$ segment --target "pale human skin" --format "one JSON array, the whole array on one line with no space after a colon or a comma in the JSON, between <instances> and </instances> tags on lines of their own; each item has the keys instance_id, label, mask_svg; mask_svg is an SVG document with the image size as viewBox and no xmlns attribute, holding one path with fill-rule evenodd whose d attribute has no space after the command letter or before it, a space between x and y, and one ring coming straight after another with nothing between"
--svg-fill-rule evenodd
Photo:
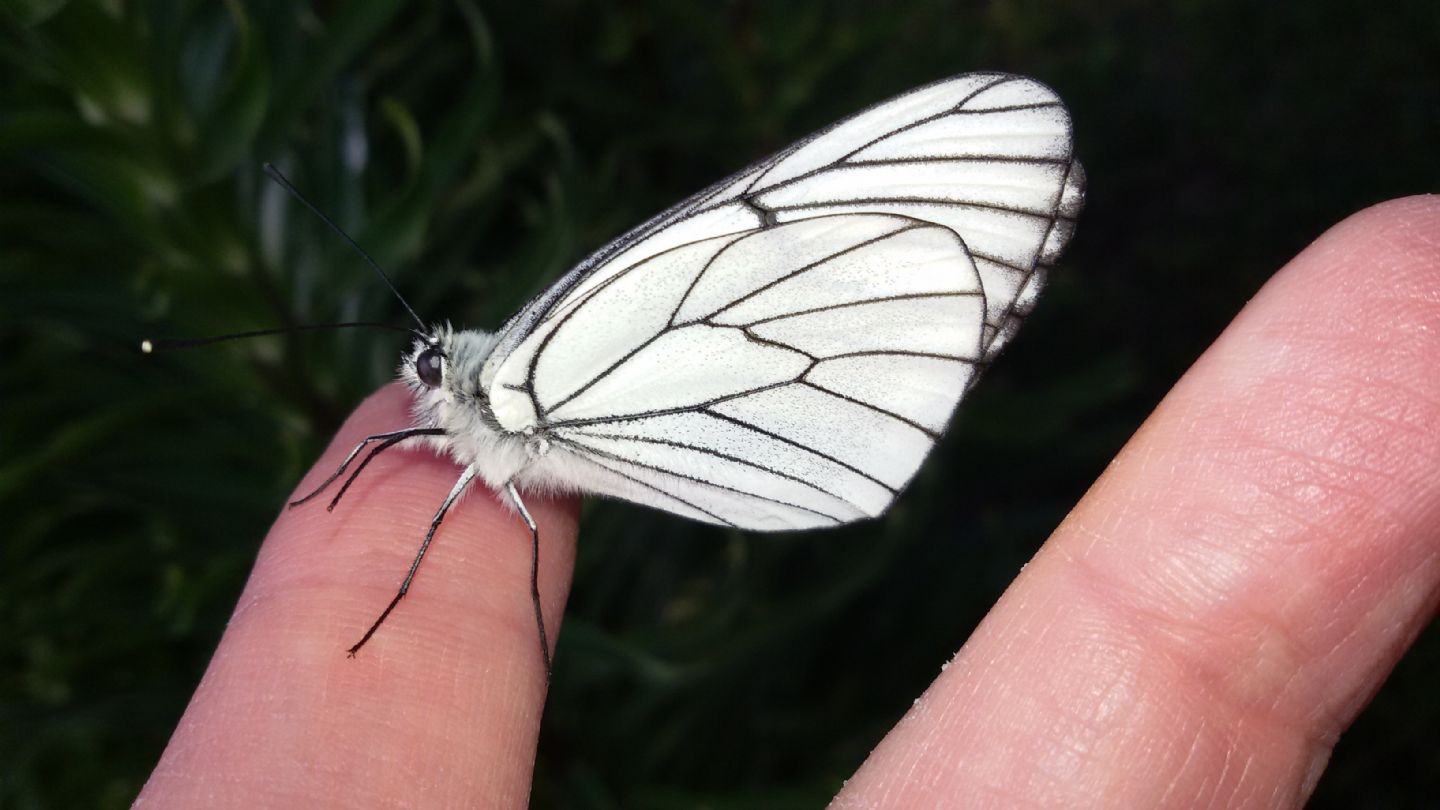
<instances>
[{"instance_id":1,"label":"pale human skin","mask_svg":"<svg viewBox=\"0 0 1440 810\"><path fill-rule=\"evenodd\" d=\"M1273 277L1168 395L912 709L883 740L835 800L835 807L1287 807L1301 805L1317 783L1333 745L1440 605L1440 196L1406 198L1367 209L1332 229ZM373 463L338 510L296 509L280 514L202 683L139 800L141 807L520 807L527 803L545 687L528 592L530 538L521 523L482 490L453 510L402 608L356 660L342 651L390 597L437 502L455 481L455 466L426 452L389 452ZM534 498L530 506L543 534L540 591L553 639L570 584L577 526L575 501ZM406 393L391 385L362 404L296 491L318 484L360 437L408 424Z\"/></svg>"}]
</instances>

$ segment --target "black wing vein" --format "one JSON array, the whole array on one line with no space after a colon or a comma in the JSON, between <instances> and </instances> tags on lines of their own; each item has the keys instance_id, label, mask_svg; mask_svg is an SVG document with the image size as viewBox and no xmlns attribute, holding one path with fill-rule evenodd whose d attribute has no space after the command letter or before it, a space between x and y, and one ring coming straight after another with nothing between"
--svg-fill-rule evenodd
<instances>
[{"instance_id":1,"label":"black wing vein","mask_svg":"<svg viewBox=\"0 0 1440 810\"><path fill-rule=\"evenodd\" d=\"M653 437L612 433L586 432L583 436L667 446L703 454L751 468L792 481L849 506L864 515L863 508L838 493L829 490L809 480L760 463L731 454L721 452L709 447ZM564 439L569 442L583 444L582 440L573 436L569 436Z\"/></svg>"},{"instance_id":2,"label":"black wing vein","mask_svg":"<svg viewBox=\"0 0 1440 810\"><path fill-rule=\"evenodd\" d=\"M787 501L758 493L752 492L650 464L626 457L588 445L574 437L557 437L556 440L576 452L628 465L660 474L670 476L705 486L809 513L830 520L837 524L846 522L843 518Z\"/></svg>"}]
</instances>

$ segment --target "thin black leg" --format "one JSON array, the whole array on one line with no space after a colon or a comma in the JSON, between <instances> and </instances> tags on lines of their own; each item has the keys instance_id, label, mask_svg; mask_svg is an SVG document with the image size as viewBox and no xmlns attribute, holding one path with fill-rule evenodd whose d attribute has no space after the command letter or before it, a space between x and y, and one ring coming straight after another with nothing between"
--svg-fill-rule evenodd
<instances>
[{"instance_id":1,"label":"thin black leg","mask_svg":"<svg viewBox=\"0 0 1440 810\"><path fill-rule=\"evenodd\" d=\"M384 441L370 450L350 474L327 506L327 510L332 512L349 489L372 460L382 452L392 446L407 439L412 438L411 434L392 437Z\"/></svg>"},{"instance_id":2,"label":"thin black leg","mask_svg":"<svg viewBox=\"0 0 1440 810\"><path fill-rule=\"evenodd\" d=\"M437 530L449 509L458 497L477 475L476 466L467 466L432 519L429 529L406 575L395 596L358 642L347 651L352 658L370 639L407 592L419 566Z\"/></svg>"},{"instance_id":3,"label":"thin black leg","mask_svg":"<svg viewBox=\"0 0 1440 810\"><path fill-rule=\"evenodd\" d=\"M408 428L402 430L368 436L355 446L335 471L310 493L289 503L288 507L298 506L316 497L342 475L348 467L366 446L375 441L385 442L374 450L361 465L361 470L374 455L400 441L417 436L430 435L444 435L444 430L436 428ZM348 480L344 488L348 488L350 482ZM335 506L332 502L331 509Z\"/></svg>"},{"instance_id":4,"label":"thin black leg","mask_svg":"<svg viewBox=\"0 0 1440 810\"><path fill-rule=\"evenodd\" d=\"M542 609L538 584L539 538L538 528L512 481L506 484L506 490L532 535L532 561L530 582L532 599L545 674L548 683L552 672L552 661Z\"/></svg>"}]
</instances>

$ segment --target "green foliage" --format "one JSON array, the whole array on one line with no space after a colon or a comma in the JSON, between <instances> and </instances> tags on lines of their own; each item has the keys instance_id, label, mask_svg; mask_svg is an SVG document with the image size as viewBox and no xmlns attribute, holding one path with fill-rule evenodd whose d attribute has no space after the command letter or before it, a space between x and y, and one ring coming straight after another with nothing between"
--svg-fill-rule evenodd
<instances>
[{"instance_id":1,"label":"green foliage","mask_svg":"<svg viewBox=\"0 0 1440 810\"><path fill-rule=\"evenodd\" d=\"M610 503L590 505L542 743L536 804L561 807L819 807L903 711L1172 381L1276 266L1332 221L1383 197L1436 188L1440 18L1427 2L1398 3L1368 19L1325 1L1294 11L1242 2L1045 4L1020 0L965 7L934 2L642 3L586 9L572 3L367 2L303 5L277 0L9 0L0 16L0 444L0 806L123 806L134 796L195 685L273 513L345 413L392 372L398 340L351 331L142 359L132 347L141 335L191 336L274 325L354 319L404 321L396 304L336 238L260 173L272 160L377 258L424 316L490 327L587 251L669 203L818 126L910 86L969 69L1010 69L1050 81L1071 104L1093 188L1078 240L1038 313L888 519L822 535L752 538ZM1315 806L1399 805L1440 791L1434 750L1436 641L1428 639L1337 753Z\"/></svg>"}]
</instances>

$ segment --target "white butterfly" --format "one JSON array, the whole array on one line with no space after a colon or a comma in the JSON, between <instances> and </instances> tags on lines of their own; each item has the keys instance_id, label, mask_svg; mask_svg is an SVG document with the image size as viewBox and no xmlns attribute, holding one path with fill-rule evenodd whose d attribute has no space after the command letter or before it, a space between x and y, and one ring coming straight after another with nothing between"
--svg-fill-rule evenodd
<instances>
[{"instance_id":1,"label":"white butterfly","mask_svg":"<svg viewBox=\"0 0 1440 810\"><path fill-rule=\"evenodd\" d=\"M913 476L963 395L1032 309L1048 270L1069 240L1083 199L1083 171L1073 157L1070 117L1052 90L1026 77L976 72L936 82L864 110L689 198L605 246L520 310L497 332L425 328L401 364L400 376L414 392L414 427L365 439L321 489L339 477L366 446L377 443L352 477L378 452L408 438L426 441L465 468L439 510L401 590L351 653L366 642L404 594L436 528L458 495L477 478L509 497L531 530L538 561L538 533L518 490L579 492L613 496L707 522L764 532L838 525L882 514ZM548 673L549 651L532 567L532 593Z\"/></svg>"}]
</instances>

